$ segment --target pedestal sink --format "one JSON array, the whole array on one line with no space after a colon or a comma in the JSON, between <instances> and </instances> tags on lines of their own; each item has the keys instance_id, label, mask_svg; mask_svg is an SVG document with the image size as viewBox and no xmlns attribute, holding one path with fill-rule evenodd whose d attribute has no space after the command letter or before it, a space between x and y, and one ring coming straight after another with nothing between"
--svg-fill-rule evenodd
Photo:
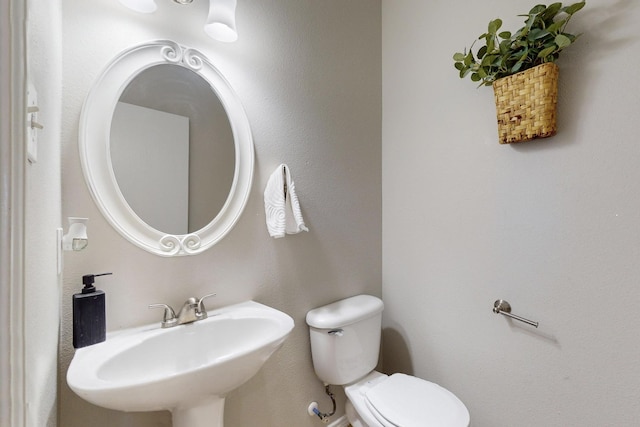
<instances>
[{"instance_id":1,"label":"pedestal sink","mask_svg":"<svg viewBox=\"0 0 640 427\"><path fill-rule=\"evenodd\" d=\"M129 329L110 334L104 342L77 350L67 373L67 381L72 390L82 398L96 405L122 411L144 411L171 410L174 427L223 427L224 402L226 394L249 380L284 342L295 324L289 315L254 301L249 301L207 312L209 318L194 323L163 329L157 324Z\"/></svg>"}]
</instances>

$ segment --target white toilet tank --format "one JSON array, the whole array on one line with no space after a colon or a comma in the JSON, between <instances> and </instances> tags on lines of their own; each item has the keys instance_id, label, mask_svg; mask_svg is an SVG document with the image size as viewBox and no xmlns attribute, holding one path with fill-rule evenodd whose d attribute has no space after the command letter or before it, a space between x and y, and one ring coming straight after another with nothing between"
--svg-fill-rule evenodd
<instances>
[{"instance_id":1,"label":"white toilet tank","mask_svg":"<svg viewBox=\"0 0 640 427\"><path fill-rule=\"evenodd\" d=\"M326 384L341 385L348 384L360 379L375 369L379 356L383 303L379 298L368 295L358 295L323 306L307 312L306 321L310 328L310 336L313 364L317 376Z\"/></svg>"}]
</instances>

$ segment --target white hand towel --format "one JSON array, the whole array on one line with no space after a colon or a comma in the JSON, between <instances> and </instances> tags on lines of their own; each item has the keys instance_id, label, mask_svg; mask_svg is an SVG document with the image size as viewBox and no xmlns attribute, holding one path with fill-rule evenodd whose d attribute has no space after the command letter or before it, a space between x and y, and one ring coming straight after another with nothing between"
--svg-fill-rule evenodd
<instances>
[{"instance_id":1,"label":"white hand towel","mask_svg":"<svg viewBox=\"0 0 640 427\"><path fill-rule=\"evenodd\" d=\"M281 164L271 175L265 188L264 197L266 220L268 231L271 237L278 238L284 237L287 234L294 234L308 230L304 223L298 199L295 190L295 186L289 169L286 164Z\"/></svg>"}]
</instances>

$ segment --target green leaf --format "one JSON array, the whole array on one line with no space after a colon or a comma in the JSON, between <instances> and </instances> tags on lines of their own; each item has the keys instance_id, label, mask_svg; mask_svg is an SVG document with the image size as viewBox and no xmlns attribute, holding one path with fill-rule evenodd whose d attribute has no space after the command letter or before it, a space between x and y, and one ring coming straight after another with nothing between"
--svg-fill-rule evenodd
<instances>
[{"instance_id":1,"label":"green leaf","mask_svg":"<svg viewBox=\"0 0 640 427\"><path fill-rule=\"evenodd\" d=\"M518 61L511 69L510 71L512 74L518 72L522 66L523 65L523 61Z\"/></svg>"},{"instance_id":2,"label":"green leaf","mask_svg":"<svg viewBox=\"0 0 640 427\"><path fill-rule=\"evenodd\" d=\"M535 6L529 11L529 16L534 15L540 14L541 12L545 11L546 7L546 6L542 4L539 4Z\"/></svg>"},{"instance_id":3,"label":"green leaf","mask_svg":"<svg viewBox=\"0 0 640 427\"><path fill-rule=\"evenodd\" d=\"M496 67L501 67L505 59L504 60L504 56L497 55L496 54L495 59L491 65L491 66Z\"/></svg>"},{"instance_id":4,"label":"green leaf","mask_svg":"<svg viewBox=\"0 0 640 427\"><path fill-rule=\"evenodd\" d=\"M498 56L494 54L486 54L482 59L480 66L485 68L491 66L496 58Z\"/></svg>"},{"instance_id":5,"label":"green leaf","mask_svg":"<svg viewBox=\"0 0 640 427\"><path fill-rule=\"evenodd\" d=\"M508 31L505 31L500 33L499 32L498 36L503 39L510 39L512 34Z\"/></svg>"},{"instance_id":6,"label":"green leaf","mask_svg":"<svg viewBox=\"0 0 640 427\"><path fill-rule=\"evenodd\" d=\"M511 41L508 39L500 43L499 48L501 54L504 54L508 52L510 48L511 44Z\"/></svg>"},{"instance_id":7,"label":"green leaf","mask_svg":"<svg viewBox=\"0 0 640 427\"><path fill-rule=\"evenodd\" d=\"M546 37L550 35L550 32L547 30L540 30L538 34L535 36L535 40L539 40Z\"/></svg>"},{"instance_id":8,"label":"green leaf","mask_svg":"<svg viewBox=\"0 0 640 427\"><path fill-rule=\"evenodd\" d=\"M472 52L470 51L464 59L464 64L468 66L471 65L472 62L474 62L474 58Z\"/></svg>"},{"instance_id":9,"label":"green leaf","mask_svg":"<svg viewBox=\"0 0 640 427\"><path fill-rule=\"evenodd\" d=\"M551 46L551 47L546 48L539 52L537 56L537 58L544 59L555 52L556 48L555 46Z\"/></svg>"},{"instance_id":10,"label":"green leaf","mask_svg":"<svg viewBox=\"0 0 640 427\"><path fill-rule=\"evenodd\" d=\"M571 44L571 39L568 37L562 34L558 34L555 38L555 42L557 45L559 49L563 49Z\"/></svg>"},{"instance_id":11,"label":"green leaf","mask_svg":"<svg viewBox=\"0 0 640 427\"><path fill-rule=\"evenodd\" d=\"M535 15L531 15L528 20L524 23L526 24L525 28L527 33L532 29L534 24L536 20L535 17L536 19ZM523 36L525 32L525 31L523 31Z\"/></svg>"},{"instance_id":12,"label":"green leaf","mask_svg":"<svg viewBox=\"0 0 640 427\"><path fill-rule=\"evenodd\" d=\"M487 46L483 46L478 50L477 55L476 55L478 59L482 59L485 55L487 52Z\"/></svg>"},{"instance_id":13,"label":"green leaf","mask_svg":"<svg viewBox=\"0 0 640 427\"><path fill-rule=\"evenodd\" d=\"M513 55L513 57L520 61L524 61L526 58L530 49L526 48L521 51L522 52L517 52L517 53Z\"/></svg>"},{"instance_id":14,"label":"green leaf","mask_svg":"<svg viewBox=\"0 0 640 427\"><path fill-rule=\"evenodd\" d=\"M563 26L567 23L567 19L563 19L555 22L551 25L547 27L547 31L550 33L555 34L559 31L560 31Z\"/></svg>"},{"instance_id":15,"label":"green leaf","mask_svg":"<svg viewBox=\"0 0 640 427\"><path fill-rule=\"evenodd\" d=\"M574 43L575 41L580 35L575 35L567 33L561 33L565 36L568 37L571 41L571 43Z\"/></svg>"},{"instance_id":16,"label":"green leaf","mask_svg":"<svg viewBox=\"0 0 640 427\"><path fill-rule=\"evenodd\" d=\"M553 18L554 17L558 14L562 7L562 3L557 2L559 3L554 3L548 6L545 11L541 14L542 19L546 21Z\"/></svg>"},{"instance_id":17,"label":"green leaf","mask_svg":"<svg viewBox=\"0 0 640 427\"><path fill-rule=\"evenodd\" d=\"M462 53L458 53L460 52L453 54L453 59L456 61L464 61L465 57L466 56Z\"/></svg>"},{"instance_id":18,"label":"green leaf","mask_svg":"<svg viewBox=\"0 0 640 427\"><path fill-rule=\"evenodd\" d=\"M464 68L464 64L461 62L456 62L454 65L456 69L461 70Z\"/></svg>"},{"instance_id":19,"label":"green leaf","mask_svg":"<svg viewBox=\"0 0 640 427\"><path fill-rule=\"evenodd\" d=\"M489 34L494 35L495 35L498 30L502 25L502 20L499 18L489 22L488 29Z\"/></svg>"},{"instance_id":20,"label":"green leaf","mask_svg":"<svg viewBox=\"0 0 640 427\"><path fill-rule=\"evenodd\" d=\"M540 37L540 35L544 30L536 28L533 28L529 33L527 37L528 40L531 41L535 40Z\"/></svg>"},{"instance_id":21,"label":"green leaf","mask_svg":"<svg viewBox=\"0 0 640 427\"><path fill-rule=\"evenodd\" d=\"M490 52L494 52L495 47L495 43L493 38L491 38L487 40L487 44L486 45L489 53Z\"/></svg>"},{"instance_id":22,"label":"green leaf","mask_svg":"<svg viewBox=\"0 0 640 427\"><path fill-rule=\"evenodd\" d=\"M480 81L481 79L481 78L478 73L473 73L471 76L471 80L475 82Z\"/></svg>"},{"instance_id":23,"label":"green leaf","mask_svg":"<svg viewBox=\"0 0 640 427\"><path fill-rule=\"evenodd\" d=\"M586 4L586 1L581 1L583 2L576 3L572 5L566 7L561 10L568 14L572 15L583 8Z\"/></svg>"}]
</instances>

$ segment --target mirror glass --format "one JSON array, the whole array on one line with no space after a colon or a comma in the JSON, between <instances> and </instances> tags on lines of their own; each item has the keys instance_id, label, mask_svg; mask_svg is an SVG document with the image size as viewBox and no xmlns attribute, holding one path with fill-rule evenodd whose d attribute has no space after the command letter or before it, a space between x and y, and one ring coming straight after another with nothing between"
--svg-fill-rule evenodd
<instances>
[{"instance_id":1,"label":"mirror glass","mask_svg":"<svg viewBox=\"0 0 640 427\"><path fill-rule=\"evenodd\" d=\"M238 96L224 77L203 53L168 40L158 40L131 47L115 57L95 81L84 103L79 127L79 151L84 176L92 197L105 218L121 235L134 244L152 253L163 256L177 256L198 254L214 245L230 232L237 222L247 202L253 177L254 150L249 122Z\"/></svg>"},{"instance_id":2,"label":"mirror glass","mask_svg":"<svg viewBox=\"0 0 640 427\"><path fill-rule=\"evenodd\" d=\"M223 207L231 189L235 168L235 150L229 118L220 100L207 81L194 71L174 64L161 64L146 69L133 78L119 98L111 123L110 152L113 169L119 189L132 210L151 227L172 234L188 234L200 230L213 220Z\"/></svg>"}]
</instances>

